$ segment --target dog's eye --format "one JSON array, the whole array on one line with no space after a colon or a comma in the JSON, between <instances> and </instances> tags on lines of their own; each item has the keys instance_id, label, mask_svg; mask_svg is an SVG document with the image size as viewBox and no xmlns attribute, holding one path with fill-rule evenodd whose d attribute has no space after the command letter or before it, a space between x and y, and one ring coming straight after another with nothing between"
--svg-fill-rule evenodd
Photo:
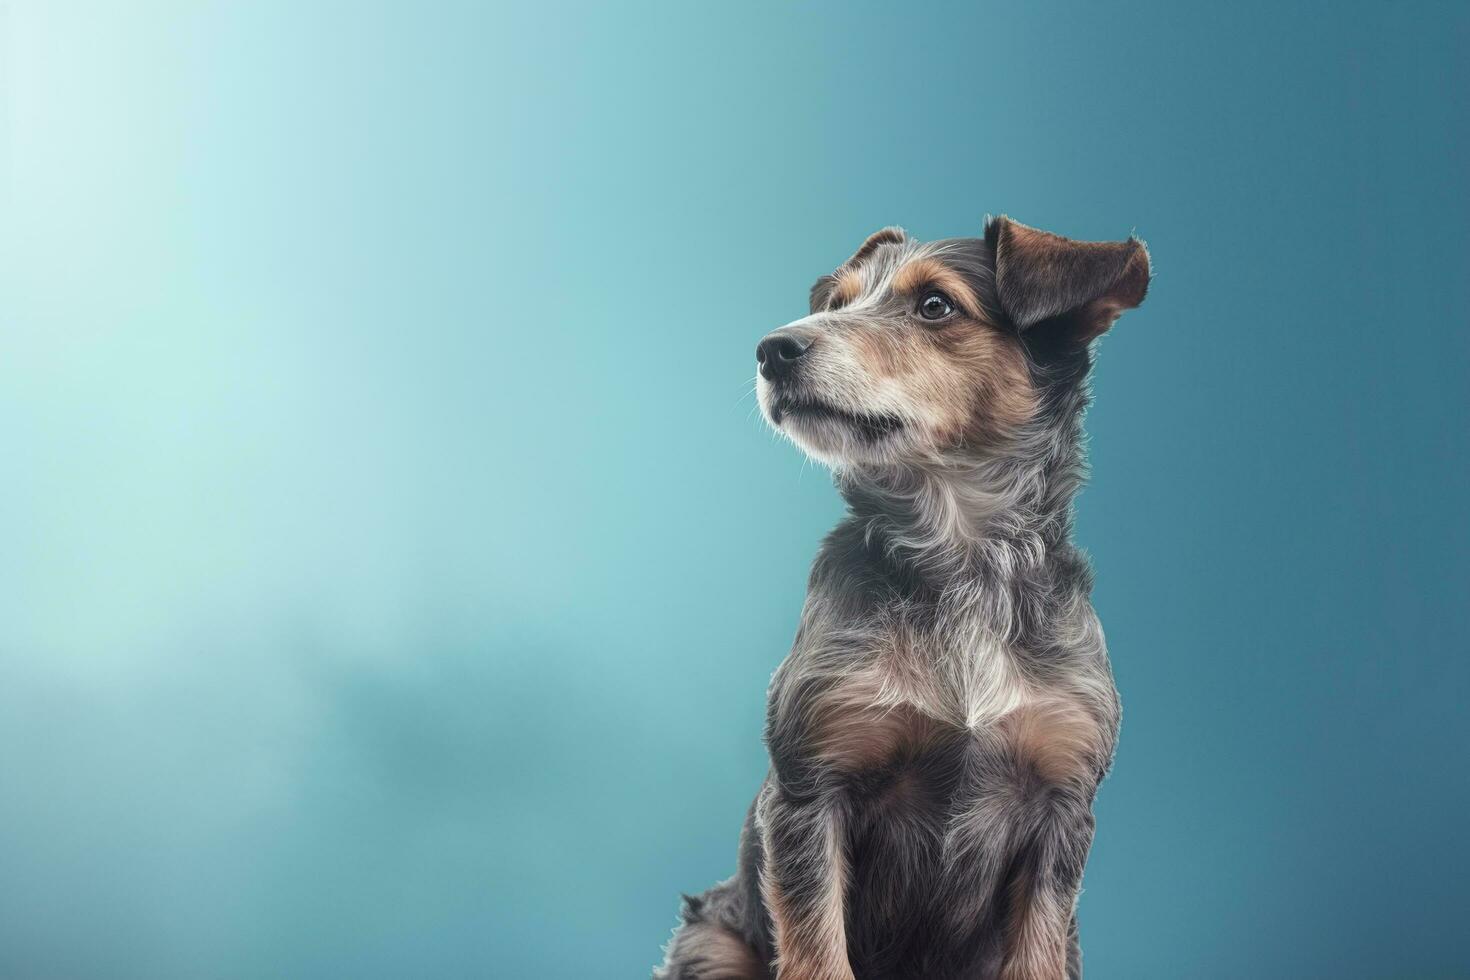
<instances>
[{"instance_id":1,"label":"dog's eye","mask_svg":"<svg viewBox=\"0 0 1470 980\"><path fill-rule=\"evenodd\" d=\"M934 321L940 320L952 314L954 310L951 300L944 294L940 292L928 292L922 299L919 305L919 313L924 319Z\"/></svg>"}]
</instances>

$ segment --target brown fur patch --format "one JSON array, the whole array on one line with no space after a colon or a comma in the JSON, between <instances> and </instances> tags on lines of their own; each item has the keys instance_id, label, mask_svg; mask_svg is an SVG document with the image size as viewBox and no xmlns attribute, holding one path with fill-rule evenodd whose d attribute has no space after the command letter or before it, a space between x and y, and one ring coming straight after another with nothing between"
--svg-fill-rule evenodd
<instances>
[{"instance_id":1,"label":"brown fur patch","mask_svg":"<svg viewBox=\"0 0 1470 980\"><path fill-rule=\"evenodd\" d=\"M1095 785L1103 762L1103 732L1099 721L1075 703L1063 700L1048 700L1028 705L1008 715L1002 722L1002 729L1017 758L1045 781L1052 784L1076 783L1087 786Z\"/></svg>"},{"instance_id":2,"label":"brown fur patch","mask_svg":"<svg viewBox=\"0 0 1470 980\"><path fill-rule=\"evenodd\" d=\"M1006 928L1008 950L1000 976L1002 980L1065 980L1070 909L1054 896L1037 892L1034 881L1026 874L1013 883L1010 898L1013 911Z\"/></svg>"},{"instance_id":3,"label":"brown fur patch","mask_svg":"<svg viewBox=\"0 0 1470 980\"><path fill-rule=\"evenodd\" d=\"M1019 342L992 328L982 328L962 345L958 353L974 386L964 438L968 444L984 446L1002 441L1024 426L1034 415L1038 406L1038 398Z\"/></svg>"},{"instance_id":4,"label":"brown fur patch","mask_svg":"<svg viewBox=\"0 0 1470 980\"><path fill-rule=\"evenodd\" d=\"M848 340L864 371L874 378L898 380L910 400L933 425L938 441L950 445L988 446L1004 441L1033 417L1039 400L1018 341L984 322L963 317L939 330L926 330L903 324L869 324L848 333Z\"/></svg>"},{"instance_id":5,"label":"brown fur patch","mask_svg":"<svg viewBox=\"0 0 1470 980\"><path fill-rule=\"evenodd\" d=\"M862 295L864 288L863 279L856 270L849 268L843 268L835 274L836 282L830 293L829 305L833 308L839 308L850 303Z\"/></svg>"},{"instance_id":6,"label":"brown fur patch","mask_svg":"<svg viewBox=\"0 0 1470 980\"><path fill-rule=\"evenodd\" d=\"M925 256L911 260L898 270L891 282L892 293L903 295L915 295L926 287L933 287L947 293L968 317L978 320L983 319L983 308L978 297L967 281L957 272L933 256Z\"/></svg>"},{"instance_id":7,"label":"brown fur patch","mask_svg":"<svg viewBox=\"0 0 1470 980\"><path fill-rule=\"evenodd\" d=\"M680 933L674 953L680 961L699 965L699 977L711 980L765 980L769 975L765 965L750 946L728 928L711 922L701 922L688 924Z\"/></svg>"},{"instance_id":8,"label":"brown fur patch","mask_svg":"<svg viewBox=\"0 0 1470 980\"><path fill-rule=\"evenodd\" d=\"M874 768L892 761L906 750L919 748L932 741L939 732L938 723L906 703L893 701L884 687L882 674L871 669L851 675L820 694L811 705L813 749L817 757L846 771Z\"/></svg>"},{"instance_id":9,"label":"brown fur patch","mask_svg":"<svg viewBox=\"0 0 1470 980\"><path fill-rule=\"evenodd\" d=\"M772 930L772 941L779 958L781 949L789 949L788 962L798 959L799 955L796 951L799 933L793 926L793 919L783 893L777 884L767 874L762 881L762 893L765 906L770 917ZM778 968L778 976L785 975Z\"/></svg>"}]
</instances>

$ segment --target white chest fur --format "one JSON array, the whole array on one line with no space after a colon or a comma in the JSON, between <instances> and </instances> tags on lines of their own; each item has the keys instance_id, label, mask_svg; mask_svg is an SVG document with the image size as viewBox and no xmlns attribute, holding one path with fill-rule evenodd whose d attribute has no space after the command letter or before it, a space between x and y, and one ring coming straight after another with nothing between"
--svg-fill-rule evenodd
<instances>
[{"instance_id":1,"label":"white chest fur","mask_svg":"<svg viewBox=\"0 0 1470 980\"><path fill-rule=\"evenodd\" d=\"M1036 695L1014 655L1003 642L975 623L952 624L940 631L901 630L895 633L890 654L879 652L873 666L889 678L889 697L906 702L929 717L956 726L979 732L1034 700Z\"/></svg>"}]
</instances>

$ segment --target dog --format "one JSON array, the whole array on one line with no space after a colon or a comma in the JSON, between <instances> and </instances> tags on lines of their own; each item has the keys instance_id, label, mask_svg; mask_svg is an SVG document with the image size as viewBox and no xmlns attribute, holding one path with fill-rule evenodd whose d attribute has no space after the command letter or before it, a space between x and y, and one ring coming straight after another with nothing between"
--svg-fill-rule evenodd
<instances>
[{"instance_id":1,"label":"dog","mask_svg":"<svg viewBox=\"0 0 1470 980\"><path fill-rule=\"evenodd\" d=\"M1095 340L1144 298L1152 276L1149 254L1142 241L1076 242L1002 217L987 220L982 237L919 243L897 227L880 230L810 291L810 314L764 337L756 348L758 402L769 424L831 470L850 511L820 546L792 651L771 679L766 728L770 770L744 822L736 876L686 901L656 980L872 980L879 978L1058 980L1082 976L1075 905L1094 831L1093 800L1113 758L1121 711L1099 622L1090 603L1091 569L1071 540L1074 498L1085 479L1082 426Z\"/></svg>"}]
</instances>

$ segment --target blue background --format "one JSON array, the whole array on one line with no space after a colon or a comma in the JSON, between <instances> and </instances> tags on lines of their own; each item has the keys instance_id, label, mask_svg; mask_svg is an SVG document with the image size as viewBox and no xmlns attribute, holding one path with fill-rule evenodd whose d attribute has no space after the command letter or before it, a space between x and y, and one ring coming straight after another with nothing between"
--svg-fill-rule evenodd
<instances>
[{"instance_id":1,"label":"blue background","mask_svg":"<svg viewBox=\"0 0 1470 980\"><path fill-rule=\"evenodd\" d=\"M1465 977L1467 755L1468 462L1467 7L1459 4L832 6L88 5L19 2L0 10L0 969L9 977L646 977L673 925L677 897L731 873L741 816L765 769L760 733L765 682L789 646L813 549L841 510L827 477L765 431L749 395L754 340L804 311L806 288L880 225L898 222L920 237L977 234L987 211L1081 238L1145 237L1157 269L1151 297L1103 342L1091 418L1094 485L1081 499L1078 538L1092 552L1126 720L1081 903L1089 978Z\"/></svg>"}]
</instances>

